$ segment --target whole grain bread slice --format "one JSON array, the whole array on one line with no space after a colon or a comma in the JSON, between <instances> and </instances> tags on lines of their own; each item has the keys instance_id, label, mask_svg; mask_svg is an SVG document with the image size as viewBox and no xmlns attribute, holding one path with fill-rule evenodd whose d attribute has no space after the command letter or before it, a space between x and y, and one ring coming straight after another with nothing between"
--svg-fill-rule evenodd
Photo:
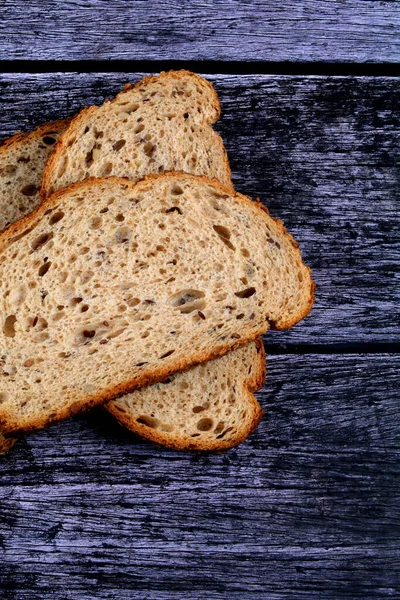
<instances>
[{"instance_id":1,"label":"whole grain bread slice","mask_svg":"<svg viewBox=\"0 0 400 600\"><path fill-rule=\"evenodd\" d=\"M48 162L44 173L41 193L43 197L70 184L90 177L117 176L138 180L149 174L171 171L183 171L218 179L222 184L231 185L231 173L225 148L220 136L212 129L212 125L220 116L220 103L213 86L205 79L188 70L163 72L157 76L146 77L133 86L128 84L122 92L102 105L85 108L71 123L56 145L55 150Z\"/></svg>"},{"instance_id":2,"label":"whole grain bread slice","mask_svg":"<svg viewBox=\"0 0 400 600\"><path fill-rule=\"evenodd\" d=\"M176 373L160 383L145 387L104 405L111 412L123 426L151 441L178 450L216 451L230 448L245 440L260 422L263 412L253 393L263 387L265 376L265 354L262 340L258 339L217 359L200 364L183 373Z\"/></svg>"},{"instance_id":3,"label":"whole grain bread slice","mask_svg":"<svg viewBox=\"0 0 400 600\"><path fill-rule=\"evenodd\" d=\"M73 121L58 145L44 175L42 193L44 197L54 190L91 175L123 175L135 180L144 175L174 169L217 178L222 182L231 185L229 162L221 139L210 127L220 116L220 106L218 96L210 83L196 74L186 71L170 71L155 77L146 77L134 86L129 85L115 98L99 107L85 108ZM125 417L126 425L137 433L149 429L137 423L133 409L132 418ZM217 361L210 372L210 381L212 388L219 377ZM197 445L204 446L209 438L208 432L198 433ZM255 369L260 372L264 369L262 358L257 354ZM234 356L224 360L225 367L230 368L230 361L237 363ZM154 397L151 388L145 392L147 402ZM249 368L249 364L244 364L241 369L245 377ZM149 412L158 414L154 399L154 407L148 406ZM244 423L237 440L242 439ZM232 423L231 433L238 430ZM158 430L158 441L161 442L161 432ZM247 396L242 394L241 399L246 402ZM166 433L165 438L169 444L169 437Z\"/></svg>"},{"instance_id":4,"label":"whole grain bread slice","mask_svg":"<svg viewBox=\"0 0 400 600\"><path fill-rule=\"evenodd\" d=\"M40 202L39 193L45 165L60 135L66 128L69 122L67 119L42 125L29 133L18 133L4 142L0 147L0 231L23 216L31 212Z\"/></svg>"},{"instance_id":5,"label":"whole grain bread slice","mask_svg":"<svg viewBox=\"0 0 400 600\"><path fill-rule=\"evenodd\" d=\"M119 178L90 179L54 194L31 214L10 227L0 237L0 310L3 320L0 336L0 353L3 371L0 400L0 424L5 434L34 430L101 402L108 401L144 385L161 381L173 373L224 354L256 338L273 326L278 329L291 327L308 313L313 302L314 285L309 270L302 262L298 246L279 221L272 219L261 205L217 182L183 173L151 176L136 184Z\"/></svg>"},{"instance_id":6,"label":"whole grain bread slice","mask_svg":"<svg viewBox=\"0 0 400 600\"><path fill-rule=\"evenodd\" d=\"M190 136L196 140L194 144L182 148L182 154L173 165L202 173L207 172L230 183L230 171L225 151L219 137L207 126L218 118L220 110L218 97L212 87L207 81L192 73L182 71L165 73L158 77L146 78L137 84L135 88L141 88L142 97L145 90L154 98L154 91L158 90L156 96L171 95L168 107L177 111L174 126L181 127L185 134L191 128ZM42 126L30 134L19 134L4 144L3 164L13 167L13 158L17 164L13 170L15 175L9 179L0 216L6 212L4 206L12 206L20 203L21 187L32 192L26 199L25 208L29 213L38 203L38 191L44 166L56 140L68 125L69 121L60 121ZM159 136L164 126L160 112L161 107L165 113L164 103L158 103L151 112L152 120L155 112L159 129L157 133L161 147L160 163L156 165L153 158L148 157L148 164L143 167L149 172L163 168L163 162L170 154L170 143L167 136ZM239 443L245 436L245 427L251 425L251 419L244 419L240 428L233 420L231 424L225 414L226 427L230 432L230 445L234 445L235 434ZM266 361L260 352L254 357L256 364L252 365L245 362L241 367L243 378L242 388L246 383L248 370L253 368L256 373L263 373ZM218 361L214 361L207 369L212 389L219 378ZM196 445L206 450L209 437L209 432L197 432ZM179 118L179 109L182 113L182 102L176 102L174 97L185 96L187 104L183 108L192 110L192 117L184 113L184 119ZM134 410L129 423L129 428L138 433L148 428L136 422ZM258 408L255 412L261 415L261 409L253 396L249 406L243 406L243 413L252 414L252 409ZM235 350L231 356L224 358L224 368L230 371L233 364L238 364ZM143 129L151 129L154 125L145 111L143 120L139 113L136 118L142 123ZM119 149L120 158L124 161L131 157L129 145ZM94 111L86 109L71 124L71 130L75 130L78 120ZM151 386L146 389L147 404L154 396ZM10 215L9 222L15 221L21 215L16 210ZM108 109L106 104L99 112L99 123ZM154 400L154 406L146 404L150 414L158 411ZM243 358L248 360L253 356L251 352L240 352ZM205 116L199 120L197 102L201 102L201 111ZM240 401L247 402L248 394L241 394ZM206 126L194 129L202 120ZM124 98L127 90L131 90L133 86L125 86ZM160 430L157 442L162 443ZM191 150L197 151L195 160ZM166 443L170 442L170 436L166 435ZM134 168L130 173L131 177L135 176ZM146 93L142 104L146 104ZM179 377L183 379L187 376L183 374ZM170 112L166 119L171 120ZM185 148L190 151L188 157ZM99 136L99 129L95 134Z\"/></svg>"}]
</instances>

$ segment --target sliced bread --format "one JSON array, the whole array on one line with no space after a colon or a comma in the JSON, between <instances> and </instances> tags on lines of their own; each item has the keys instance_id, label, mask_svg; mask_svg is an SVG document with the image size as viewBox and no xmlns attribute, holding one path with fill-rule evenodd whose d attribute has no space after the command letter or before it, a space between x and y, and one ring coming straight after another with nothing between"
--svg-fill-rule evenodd
<instances>
[{"instance_id":1,"label":"sliced bread","mask_svg":"<svg viewBox=\"0 0 400 600\"><path fill-rule=\"evenodd\" d=\"M219 100L211 84L196 74L185 71L169 71L158 76L145 78L133 87L129 85L115 99L106 102L101 106L84 109L74 120L56 148L53 159L49 163L43 181L43 196L72 182L94 175L121 175L136 180L147 174L157 173L171 169L216 177L222 182L231 185L229 162L221 139L210 127L219 118L220 112ZM132 418L125 420L131 430L138 432L146 429L143 425L139 427L133 410ZM217 361L210 370L211 386L220 375L213 371L219 368ZM254 367L257 371L263 370L262 357L257 356L257 363ZM149 388L146 392L146 402L155 396ZM245 378L249 367L244 363L242 371ZM238 361L233 357L224 362ZM242 394L241 398L246 402L247 396ZM157 439L161 444L161 431ZM152 412L158 411L154 404ZM197 443L206 443L200 438ZM243 427L239 433L243 437ZM170 438L166 435L167 444ZM62 174L58 179L61 168Z\"/></svg>"},{"instance_id":2,"label":"sliced bread","mask_svg":"<svg viewBox=\"0 0 400 600\"><path fill-rule=\"evenodd\" d=\"M19 133L4 142L0 147L0 231L23 216L31 212L39 203L39 192L45 165L60 135L66 128L69 122L65 120L46 124L41 126L29 133Z\"/></svg>"},{"instance_id":3,"label":"sliced bread","mask_svg":"<svg viewBox=\"0 0 400 600\"><path fill-rule=\"evenodd\" d=\"M171 173L148 178L138 183L116 178L90 179L54 194L31 214L8 228L0 237L0 313L3 319L0 335L1 378L0 407L0 424L5 434L34 430L88 407L117 397L144 385L161 381L173 373L224 354L267 331L272 326L279 329L292 326L310 311L314 288L309 269L302 262L298 246L279 221L272 219L261 205L217 182L183 173Z\"/></svg>"},{"instance_id":4,"label":"sliced bread","mask_svg":"<svg viewBox=\"0 0 400 600\"><path fill-rule=\"evenodd\" d=\"M217 179L226 185L231 184L231 173L225 149L221 139L211 126L220 116L220 106L217 94L210 83L196 74L183 70L164 72L158 76L146 77L133 86L129 85L113 99L98 107L94 106L84 109L71 123L68 129L61 137L45 169L41 192L43 197L70 184L92 176L99 177L112 175L138 180L149 174L170 171L185 171Z\"/></svg>"},{"instance_id":5,"label":"sliced bread","mask_svg":"<svg viewBox=\"0 0 400 600\"><path fill-rule=\"evenodd\" d=\"M179 450L215 451L230 448L245 440L260 422L263 412L253 393L262 387L265 377L265 355L262 339L248 344L217 359L206 362L192 368L186 372L172 375L163 382L142 388L105 405L123 426L154 442Z\"/></svg>"}]
</instances>

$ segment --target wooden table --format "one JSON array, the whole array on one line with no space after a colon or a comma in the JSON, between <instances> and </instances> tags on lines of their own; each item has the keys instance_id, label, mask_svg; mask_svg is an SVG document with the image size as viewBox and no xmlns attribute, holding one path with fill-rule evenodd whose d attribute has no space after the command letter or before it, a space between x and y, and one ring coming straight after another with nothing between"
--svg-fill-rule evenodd
<instances>
[{"instance_id":1,"label":"wooden table","mask_svg":"<svg viewBox=\"0 0 400 600\"><path fill-rule=\"evenodd\" d=\"M291 331L265 335L268 374L265 387L258 395L266 414L258 430L241 446L219 456L178 453L150 445L121 429L101 409L28 437L0 462L0 600L341 600L400 599L400 471L399 332L400 250L399 169L400 89L398 62L400 57L400 3L369 0L241 1L164 2L87 0L18 2L4 0L0 10L0 132L3 137L46 121L73 114L87 103L100 103L147 72L183 67L196 70L214 82L224 111L217 128L227 145L236 188L264 201L273 215L282 218L300 243L305 260L313 269L317 286L316 304L309 318Z\"/></svg>"}]
</instances>

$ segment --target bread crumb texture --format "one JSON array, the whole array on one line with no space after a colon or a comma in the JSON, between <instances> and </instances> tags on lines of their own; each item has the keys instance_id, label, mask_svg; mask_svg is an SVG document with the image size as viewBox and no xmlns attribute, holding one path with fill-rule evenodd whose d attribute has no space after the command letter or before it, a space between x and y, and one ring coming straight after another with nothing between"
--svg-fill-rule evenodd
<instances>
[{"instance_id":1,"label":"bread crumb texture","mask_svg":"<svg viewBox=\"0 0 400 600\"><path fill-rule=\"evenodd\" d=\"M281 224L248 198L203 177L174 173L150 177L136 184L117 178L91 179L56 193L32 214L11 226L0 237L0 313L2 320L0 335L0 421L4 432L29 431L149 383L155 383L175 372L220 355L259 336L273 325L278 328L290 327L309 312L313 299L313 286L309 269L303 264L297 245Z\"/></svg>"}]
</instances>

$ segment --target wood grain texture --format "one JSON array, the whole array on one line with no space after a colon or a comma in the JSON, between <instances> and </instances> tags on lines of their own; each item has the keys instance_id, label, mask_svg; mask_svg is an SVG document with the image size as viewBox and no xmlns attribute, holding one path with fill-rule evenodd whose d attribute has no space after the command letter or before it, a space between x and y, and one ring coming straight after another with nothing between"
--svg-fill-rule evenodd
<instances>
[{"instance_id":1,"label":"wood grain texture","mask_svg":"<svg viewBox=\"0 0 400 600\"><path fill-rule=\"evenodd\" d=\"M270 333L266 342L273 344L399 343L400 302L400 226L399 195L400 81L394 78L261 76L237 76L221 75L211 77L221 99L223 115L217 126L227 146L237 189L254 197L259 196L270 209L272 215L281 218L300 243L305 260L312 268L317 285L316 303L310 317L289 332ZM139 80L139 73L60 74L0 75L1 112L0 117L0 133L5 137L19 129L28 130L41 122L71 115L86 104L99 103L119 91L125 82Z\"/></svg>"},{"instance_id":2,"label":"wood grain texture","mask_svg":"<svg viewBox=\"0 0 400 600\"><path fill-rule=\"evenodd\" d=\"M71 0L60 2L53 0L32 0L25 4L17 0L4 0L2 4L0 26L0 58L5 59L60 60L73 59L188 60L303 61L382 62L394 63L400 59L400 40L398 34L400 23L400 6L397 2L373 0L333 0L326 2L319 0L284 0L280 2L257 0L246 2L239 0L204 0L200 3L174 0L169 2L140 0L133 1Z\"/></svg>"},{"instance_id":3,"label":"wood grain texture","mask_svg":"<svg viewBox=\"0 0 400 600\"><path fill-rule=\"evenodd\" d=\"M110 417L98 411L39 433L17 444L16 449L0 462L0 595L3 600L88 600L144 598L162 600L211 598L215 600L375 600L400 598L400 434L398 410L398 386L400 356L270 356L267 384L259 399L267 413L258 429L242 446L222 455L191 455L156 448L110 423Z\"/></svg>"}]
</instances>

